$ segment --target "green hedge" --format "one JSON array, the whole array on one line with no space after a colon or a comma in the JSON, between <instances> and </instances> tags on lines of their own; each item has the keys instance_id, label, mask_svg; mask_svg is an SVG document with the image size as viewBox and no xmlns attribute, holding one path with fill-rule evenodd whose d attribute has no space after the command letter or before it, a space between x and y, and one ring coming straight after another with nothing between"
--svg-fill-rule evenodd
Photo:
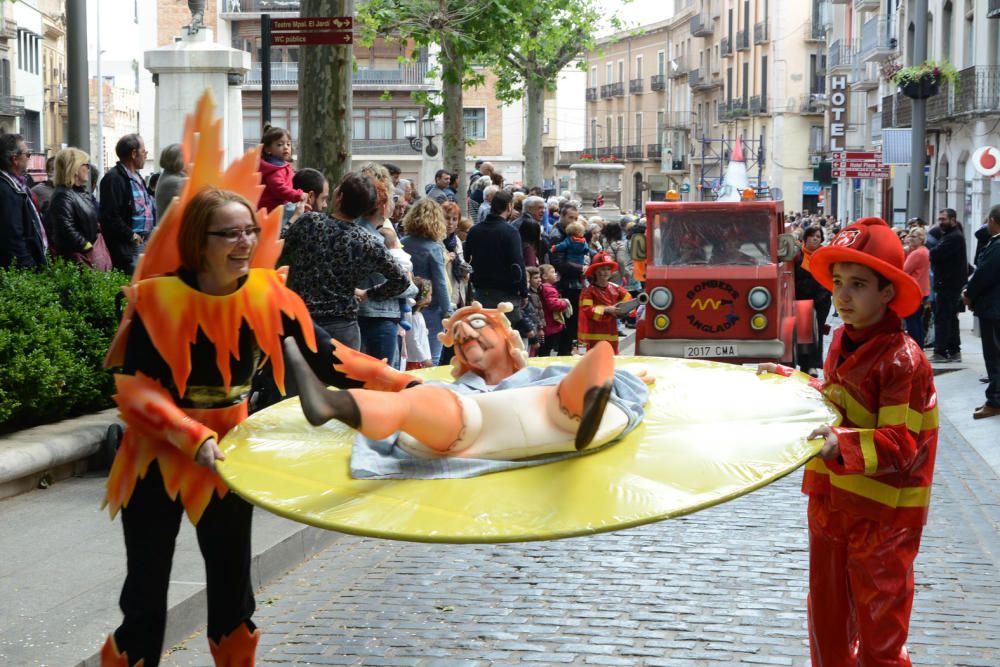
<instances>
[{"instance_id":1,"label":"green hedge","mask_svg":"<svg viewBox=\"0 0 1000 667\"><path fill-rule=\"evenodd\" d=\"M102 362L117 327L115 298L128 278L118 271L104 273L59 260L42 272L14 269L0 270L0 431L7 431L111 407L112 375L102 368Z\"/></svg>"}]
</instances>

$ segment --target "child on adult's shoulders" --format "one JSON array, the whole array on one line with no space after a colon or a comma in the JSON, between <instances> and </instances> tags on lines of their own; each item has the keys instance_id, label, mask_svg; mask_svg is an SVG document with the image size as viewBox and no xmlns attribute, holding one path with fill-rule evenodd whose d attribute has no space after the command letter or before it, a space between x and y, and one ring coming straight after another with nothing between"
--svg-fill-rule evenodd
<instances>
[{"instance_id":1,"label":"child on adult's shoulders","mask_svg":"<svg viewBox=\"0 0 1000 667\"><path fill-rule=\"evenodd\" d=\"M913 564L928 511L938 432L937 398L931 368L920 346L903 331L901 319L920 308L922 291L914 279L903 271L904 253L899 237L879 218L864 218L842 230L828 245L814 252L809 269L818 282L833 293L833 303L845 325L835 330L824 368L824 381L810 381L842 415L838 426L820 426L806 437L823 441L816 457L806 464L802 491L809 496L808 517L810 544L809 634L813 664L910 664L905 644L914 592ZM794 374L793 369L769 363L760 365L758 373Z\"/></svg>"},{"instance_id":2,"label":"child on adult's shoulders","mask_svg":"<svg viewBox=\"0 0 1000 667\"><path fill-rule=\"evenodd\" d=\"M261 140L263 146L259 167L264 187L258 206L269 211L278 206L307 200L309 194L293 186L294 171L291 164L292 152L292 140L289 132L283 128L266 125Z\"/></svg>"},{"instance_id":3,"label":"child on adult's shoulders","mask_svg":"<svg viewBox=\"0 0 1000 667\"><path fill-rule=\"evenodd\" d=\"M582 266L586 264L589 258L589 244L584 236L585 230L584 225L579 222L572 222L567 225L565 229L567 237L551 247L551 253L565 253L566 261L575 264Z\"/></svg>"}]
</instances>

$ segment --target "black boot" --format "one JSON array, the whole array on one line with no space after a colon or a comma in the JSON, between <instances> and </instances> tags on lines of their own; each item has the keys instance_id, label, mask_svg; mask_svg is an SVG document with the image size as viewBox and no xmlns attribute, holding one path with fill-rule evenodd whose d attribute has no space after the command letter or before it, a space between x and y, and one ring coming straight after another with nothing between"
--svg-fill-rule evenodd
<instances>
[{"instance_id":1,"label":"black boot","mask_svg":"<svg viewBox=\"0 0 1000 667\"><path fill-rule=\"evenodd\" d=\"M594 438L601 422L612 390L613 381L609 380L600 386L591 387L585 394L583 412L575 440L575 446L578 451L586 447Z\"/></svg>"},{"instance_id":2,"label":"black boot","mask_svg":"<svg viewBox=\"0 0 1000 667\"><path fill-rule=\"evenodd\" d=\"M293 375L298 386L301 406L306 419L314 426L320 426L334 418L352 428L359 428L361 417L357 404L348 391L333 391L324 386L306 362L293 338L287 337L283 342L287 365Z\"/></svg>"}]
</instances>

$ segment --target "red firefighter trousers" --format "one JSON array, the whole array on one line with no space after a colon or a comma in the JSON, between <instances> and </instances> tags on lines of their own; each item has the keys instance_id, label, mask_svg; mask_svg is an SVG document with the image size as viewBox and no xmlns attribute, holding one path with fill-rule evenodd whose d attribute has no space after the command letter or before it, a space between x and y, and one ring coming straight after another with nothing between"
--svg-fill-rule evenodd
<instances>
[{"instance_id":1,"label":"red firefighter trousers","mask_svg":"<svg viewBox=\"0 0 1000 667\"><path fill-rule=\"evenodd\" d=\"M808 509L810 544L810 590L808 604L810 647L813 667L876 666L911 666L905 646L914 591L913 563L918 551L922 528L901 528L830 508L827 496L810 496Z\"/></svg>"}]
</instances>

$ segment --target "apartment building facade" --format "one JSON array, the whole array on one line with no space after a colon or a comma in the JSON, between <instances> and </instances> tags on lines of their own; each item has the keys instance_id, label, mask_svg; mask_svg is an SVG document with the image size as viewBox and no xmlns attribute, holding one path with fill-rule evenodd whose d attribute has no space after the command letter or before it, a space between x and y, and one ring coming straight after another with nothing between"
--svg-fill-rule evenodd
<instances>
[{"instance_id":1,"label":"apartment building facade","mask_svg":"<svg viewBox=\"0 0 1000 667\"><path fill-rule=\"evenodd\" d=\"M924 210L932 223L937 211L943 208L955 208L968 238L985 220L991 206L1000 200L1000 183L976 171L970 158L976 149L987 144L1000 148L1000 135L995 131L1000 118L1000 23L992 14L1000 14L1000 3L971 0L928 0L927 59L951 62L959 72L959 87L947 86L926 101L927 123L925 180L914 189L909 182L909 167L896 167L891 182L884 187L885 209L897 222L905 220L908 197L918 193L924 197ZM896 3L864 2L867 12L861 15L861 57L871 60L873 51L867 48L871 24L880 26L875 38L890 58L904 65L914 65L915 20L912 0ZM877 106L869 100L868 112L879 115L878 124L883 128L903 129L911 127L912 101L883 79L879 85ZM853 34L858 35L858 2L855 8Z\"/></svg>"},{"instance_id":2,"label":"apartment building facade","mask_svg":"<svg viewBox=\"0 0 1000 667\"><path fill-rule=\"evenodd\" d=\"M618 34L589 58L588 150L593 146L597 159L611 154L626 161L625 208L639 208L640 201L661 197L665 189L676 189L685 199L712 199L738 137L742 138L751 182L762 196L784 199L787 210L816 209L820 199L813 183L809 146L823 135L825 86L822 76L826 50L820 24L809 2L778 2L774 0L676 0L672 19L645 27L639 35Z\"/></svg>"},{"instance_id":3,"label":"apartment building facade","mask_svg":"<svg viewBox=\"0 0 1000 667\"><path fill-rule=\"evenodd\" d=\"M404 119L410 116L420 120L426 111L410 97L413 92L440 90L440 84L432 74L434 56L425 49L415 49L412 45L378 40L370 49L355 43L352 49L356 65L353 75L352 160L358 164L370 160L395 163L402 168L404 178L419 179L422 155L404 136ZM258 144L262 130L262 59L261 16L266 13L273 19L299 17L299 0L221 0L208 2L206 8L207 24L216 27L217 42L251 53L251 69L243 85L244 141L248 147ZM523 173L523 123L521 105L501 105L496 101L488 72L487 81L479 88L465 91L463 109L468 144L466 152L469 163L478 158L492 160L509 180L519 180ZM292 135L295 155L300 137L298 100L300 47L296 46L271 46L270 50L271 66L271 124L288 129ZM180 29L182 19L159 9L162 20L177 23L173 32L160 23L158 32L161 45L169 42Z\"/></svg>"}]
</instances>

